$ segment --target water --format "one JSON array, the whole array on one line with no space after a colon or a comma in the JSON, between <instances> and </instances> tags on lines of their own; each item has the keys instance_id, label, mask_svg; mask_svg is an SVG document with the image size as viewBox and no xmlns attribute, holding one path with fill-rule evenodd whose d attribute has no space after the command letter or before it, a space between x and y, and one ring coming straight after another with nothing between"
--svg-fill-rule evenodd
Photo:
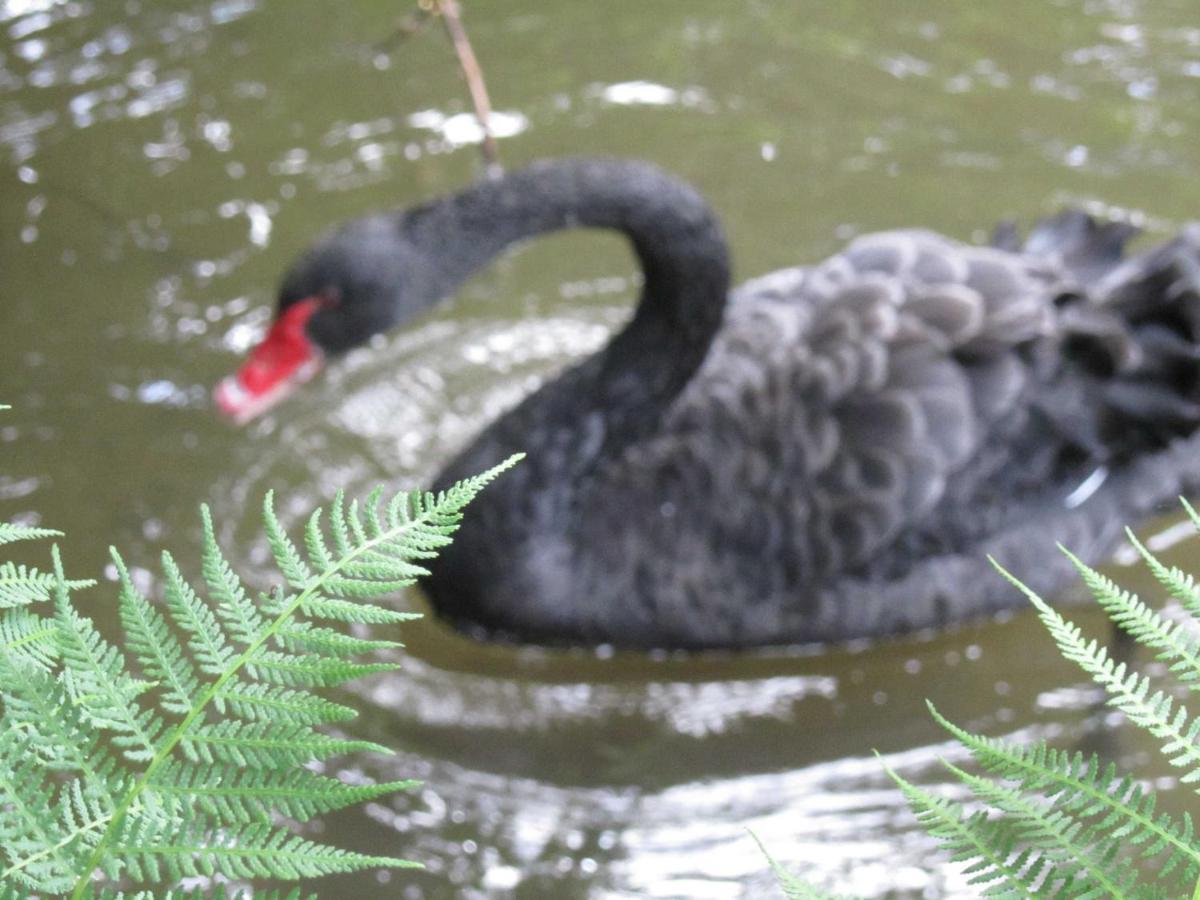
<instances>
[{"instance_id":1,"label":"water","mask_svg":"<svg viewBox=\"0 0 1200 900\"><path fill-rule=\"evenodd\" d=\"M627 313L635 291L633 263L618 239L595 235L551 238L506 257L424 321L348 358L279 412L241 431L215 418L207 394L262 330L279 272L323 228L346 217L454 190L479 172L464 87L436 29L385 57L376 50L407 5L254 0L127 2L0 0L0 399L16 407L0 419L0 516L70 528L67 563L77 575L104 572L111 542L140 570L152 570L163 546L195 573L199 502L212 503L228 552L257 585L270 582L254 510L266 488L279 489L290 517L344 489L423 483L471 435L545 376L596 347ZM427 873L362 874L317 885L328 897L770 897L770 880L748 827L782 860L824 885L869 896L956 896L966 885L916 827L871 751L910 778L941 785L938 755L957 756L923 708L927 697L956 722L991 733L1050 737L1061 746L1097 746L1166 787L1165 806L1178 811L1190 802L1140 737L1101 711L1029 615L863 647L732 655L656 656L502 648L466 641L429 618L406 628L402 672L356 689L356 732L397 748L396 757L346 760L347 773L425 779L425 788L316 825L343 846L423 860ZM493 92L506 164L568 153L610 153L654 159L700 186L723 216L740 278L820 257L862 230L917 223L971 238L1005 216L1027 221L1068 201L1121 212L1163 235L1198 212L1200 33L1184 0L880 6L679 0L639 4L470 2L466 17ZM111 585L87 601L105 626L114 618ZM1166 552L1180 563L1196 556L1190 536ZM1172 518L1146 528L1173 541Z\"/></svg>"}]
</instances>

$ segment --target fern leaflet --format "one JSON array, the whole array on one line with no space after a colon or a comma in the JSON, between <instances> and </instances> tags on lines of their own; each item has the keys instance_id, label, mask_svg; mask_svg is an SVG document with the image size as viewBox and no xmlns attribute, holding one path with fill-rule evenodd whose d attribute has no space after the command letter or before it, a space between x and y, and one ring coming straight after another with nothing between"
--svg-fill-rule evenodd
<instances>
[{"instance_id":1,"label":"fern leaflet","mask_svg":"<svg viewBox=\"0 0 1200 900\"><path fill-rule=\"evenodd\" d=\"M1181 681L1190 682L1200 679L1200 642L1190 636L1185 623L1171 623L1130 592L1122 589L1111 580L1084 563L1064 548L1060 548L1076 568L1085 584L1113 622L1135 638L1139 644L1156 651L1160 660L1171 663L1170 669ZM1200 595L1196 595L1193 579L1177 569L1164 566L1138 540L1131 530L1126 529L1127 536L1154 576L1177 599L1186 605L1195 601L1200 611Z\"/></svg>"},{"instance_id":2,"label":"fern leaflet","mask_svg":"<svg viewBox=\"0 0 1200 900\"><path fill-rule=\"evenodd\" d=\"M202 583L190 584L170 554L162 554L162 605L142 595L115 549L123 646L112 645L72 603L71 594L91 583L66 579L56 546L51 573L0 564L0 678L5 686L0 724L0 897L70 893L75 898L118 895L115 885L148 896L140 887L217 873L229 878L297 879L376 866L411 866L404 860L351 853L323 846L289 832L281 819L298 821L413 786L414 781L353 785L312 771L306 764L349 752L384 751L378 744L324 736L313 726L351 718L355 712L312 691L393 668L393 663L358 661L360 655L400 644L346 633L347 626L393 625L414 617L374 603L424 573L421 564L449 542L466 504L515 459L440 493L398 493L385 504L380 491L348 506L342 496L307 520L302 546L291 541L267 497L262 514L273 556L289 587L279 593L251 595L220 552L209 512L203 508ZM58 532L0 524L0 542L45 538ZM38 615L38 602L49 600L51 613Z\"/></svg>"},{"instance_id":3,"label":"fern leaflet","mask_svg":"<svg viewBox=\"0 0 1200 900\"><path fill-rule=\"evenodd\" d=\"M1064 657L1076 663L1109 693L1108 702L1122 711L1132 723L1145 729L1161 741L1161 750L1172 765L1186 769L1180 780L1185 782L1200 781L1200 720L1190 720L1186 708L1178 704L1163 690L1152 690L1151 679L1128 670L1126 663L1114 661L1096 640L1085 640L1080 628L1068 621L1034 593L1002 569L1002 573L1027 595ZM1132 609L1131 598L1118 596L1123 592L1108 590L1104 578L1092 572L1091 582L1097 585L1101 602L1123 609ZM1135 617L1137 630L1148 634L1154 630L1148 619Z\"/></svg>"}]
</instances>

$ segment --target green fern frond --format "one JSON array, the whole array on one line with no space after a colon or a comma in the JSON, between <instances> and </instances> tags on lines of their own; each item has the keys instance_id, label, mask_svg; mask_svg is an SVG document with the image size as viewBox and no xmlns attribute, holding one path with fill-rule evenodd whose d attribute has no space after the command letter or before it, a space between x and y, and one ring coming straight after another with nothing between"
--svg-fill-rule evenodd
<instances>
[{"instance_id":1,"label":"green fern frond","mask_svg":"<svg viewBox=\"0 0 1200 900\"><path fill-rule=\"evenodd\" d=\"M309 622L298 622L292 625L281 626L274 635L275 642L286 650L304 652L318 653L346 657L402 647L399 642L386 640L375 640L358 638L330 628L314 626Z\"/></svg>"},{"instance_id":2,"label":"green fern frond","mask_svg":"<svg viewBox=\"0 0 1200 900\"><path fill-rule=\"evenodd\" d=\"M0 545L26 540L30 540L62 536L62 532L52 529L24 526L8 523L0 522Z\"/></svg>"},{"instance_id":3,"label":"green fern frond","mask_svg":"<svg viewBox=\"0 0 1200 900\"><path fill-rule=\"evenodd\" d=\"M345 721L354 718L356 713L353 708L322 698L307 691L282 688L270 683L246 683L232 677L228 680L233 685L216 692L209 698L220 712L250 721L279 722L301 725L313 725Z\"/></svg>"},{"instance_id":4,"label":"green fern frond","mask_svg":"<svg viewBox=\"0 0 1200 900\"><path fill-rule=\"evenodd\" d=\"M301 591L307 589L314 575L281 524L274 510L273 491L268 491L264 499L262 512L266 535L277 565L292 588ZM324 567L325 571L335 568L335 561L330 559L330 565Z\"/></svg>"},{"instance_id":5,"label":"green fern frond","mask_svg":"<svg viewBox=\"0 0 1200 900\"><path fill-rule=\"evenodd\" d=\"M397 669L399 663L354 663L335 657L316 659L306 656L274 651L264 651L256 657L252 664L248 664L247 670L251 676L276 685L294 687L332 687L354 679Z\"/></svg>"},{"instance_id":6,"label":"green fern frond","mask_svg":"<svg viewBox=\"0 0 1200 900\"><path fill-rule=\"evenodd\" d=\"M160 768L149 788L160 797L175 797L184 802L198 804L199 808L217 820L229 823L260 821L271 823L278 814L298 821L306 821L317 815L415 787L420 783L410 780L364 785L348 784L295 766L261 771L232 764L218 763L198 767L185 759Z\"/></svg>"},{"instance_id":7,"label":"green fern frond","mask_svg":"<svg viewBox=\"0 0 1200 900\"><path fill-rule=\"evenodd\" d=\"M246 591L222 554L217 542L210 511L206 505L201 505L203 531L202 554L202 574L219 616L228 628L233 640L242 645L247 645L266 625L261 612L247 596Z\"/></svg>"},{"instance_id":8,"label":"green fern frond","mask_svg":"<svg viewBox=\"0 0 1200 900\"><path fill-rule=\"evenodd\" d=\"M114 892L101 889L98 893L90 890L83 895L84 900L315 900L317 894L305 894L297 887L285 893L279 890L260 891L215 883L191 890L141 891L130 893L120 891ZM9 900L9 896L0 887L0 900ZM21 900L25 900L26 895L20 895Z\"/></svg>"},{"instance_id":9,"label":"green fern frond","mask_svg":"<svg viewBox=\"0 0 1200 900\"><path fill-rule=\"evenodd\" d=\"M48 670L58 658L57 631L52 622L26 609L18 607L6 611L0 618L0 656L17 659Z\"/></svg>"},{"instance_id":10,"label":"green fern frond","mask_svg":"<svg viewBox=\"0 0 1200 900\"><path fill-rule=\"evenodd\" d=\"M0 768L0 795L5 799L0 809L0 844L4 849L6 860L19 859L22 865L9 865L0 872L0 884L58 893L69 890L75 879L76 857L56 828L57 817L52 807L53 790L49 782L49 771L39 760L33 735L20 728L4 727L0 729L0 758L5 762Z\"/></svg>"},{"instance_id":11,"label":"green fern frond","mask_svg":"<svg viewBox=\"0 0 1200 900\"><path fill-rule=\"evenodd\" d=\"M193 825L173 821L166 825L151 819L131 820L113 836L106 850L113 866L106 873L122 872L137 882L174 881L221 872L232 878L266 878L293 879L312 878L370 867L419 867L416 863L384 857L370 856L332 848L304 839L282 828L260 823L228 828L213 836Z\"/></svg>"},{"instance_id":12,"label":"green fern frond","mask_svg":"<svg viewBox=\"0 0 1200 900\"><path fill-rule=\"evenodd\" d=\"M317 894L303 894L298 888L285 893L278 890L264 891L245 889L219 884L212 884L205 887L192 890L140 891L130 893L106 891L84 893L84 900L315 900ZM9 900L9 896L0 890L0 900ZM21 900L25 900L26 895L20 895Z\"/></svg>"},{"instance_id":13,"label":"green fern frond","mask_svg":"<svg viewBox=\"0 0 1200 900\"><path fill-rule=\"evenodd\" d=\"M969 863L966 872L970 884L984 887L985 895L1033 898L1037 895L1026 856L1017 849L1019 834L1007 820L990 818L984 810L970 813L958 802L934 795L905 779L885 764L885 771L897 784L926 832L937 839L950 854L953 861Z\"/></svg>"},{"instance_id":14,"label":"green fern frond","mask_svg":"<svg viewBox=\"0 0 1200 900\"><path fill-rule=\"evenodd\" d=\"M55 621L58 627L58 646L64 667L63 678L71 699L82 707L95 726L109 732L112 741L130 761L143 762L155 757L157 741L164 729L164 723L151 711L141 708L137 699L150 688L150 683L132 677L125 656L103 639L90 620L78 613L70 604L59 553L56 546L53 551L54 569L59 578L56 600Z\"/></svg>"},{"instance_id":15,"label":"green fern frond","mask_svg":"<svg viewBox=\"0 0 1200 900\"><path fill-rule=\"evenodd\" d=\"M190 584L170 554L162 554L161 607L136 587L121 556L114 550L124 645L111 644L71 603L71 593L86 583L66 579L56 547L50 577L29 569L0 568L0 680L4 687L0 732L0 888L26 895L118 896L114 883L133 886L217 874L227 878L295 879L374 866L410 866L403 860L349 853L319 845L281 828L280 819L296 821L414 786L411 781L356 786L316 773L308 765L350 752L385 751L375 743L324 736L313 726L351 718L354 710L313 693L313 689L392 669L394 663L361 661L354 657L400 644L347 633L348 626L395 625L414 617L370 602L411 582L425 570L419 565L448 543L467 502L516 459L439 494L398 494L383 504L380 491L349 505L339 496L325 513L309 518L302 549L290 540L267 498L263 510L268 542L288 588L268 594L250 594L219 551L210 512L203 508L202 583ZM45 530L8 528L9 539L44 537ZM52 599L53 616L36 615L35 599Z\"/></svg>"},{"instance_id":16,"label":"green fern frond","mask_svg":"<svg viewBox=\"0 0 1200 900\"><path fill-rule=\"evenodd\" d=\"M161 555L164 574L164 601L176 626L187 635L187 644L199 671L209 676L221 676L227 671L235 658L235 649L231 646L213 609L201 599L183 577L170 554L165 552ZM222 596L221 591L225 587L224 582L208 586L215 600ZM120 568L119 556L113 550L114 560Z\"/></svg>"},{"instance_id":17,"label":"green fern frond","mask_svg":"<svg viewBox=\"0 0 1200 900\"><path fill-rule=\"evenodd\" d=\"M161 615L136 589L121 557L113 550L112 555L117 568L120 586L119 603L119 614L126 633L126 645L141 661L146 674L157 681L163 695L159 701L166 711L184 715L195 705L199 691L199 676L184 650Z\"/></svg>"},{"instance_id":18,"label":"green fern frond","mask_svg":"<svg viewBox=\"0 0 1200 900\"><path fill-rule=\"evenodd\" d=\"M942 764L990 808L1003 814L1024 857L1018 867L1024 887L1041 897L1053 892L1079 898L1128 897L1135 875L1127 865L1115 858L1121 842L1115 837L1096 834L1068 811L1046 802L1037 802L1028 794L995 781L969 773L943 759ZM1088 837L1098 838L1094 844Z\"/></svg>"},{"instance_id":19,"label":"green fern frond","mask_svg":"<svg viewBox=\"0 0 1200 900\"><path fill-rule=\"evenodd\" d=\"M750 835L767 861L779 884L787 900L840 900L836 896L823 891L791 873L775 860L755 833L750 831Z\"/></svg>"},{"instance_id":20,"label":"green fern frond","mask_svg":"<svg viewBox=\"0 0 1200 900\"><path fill-rule=\"evenodd\" d=\"M1125 533L1154 576L1181 605L1194 617L1200 617L1200 586L1197 586L1195 577L1173 566L1166 566L1144 547L1128 527Z\"/></svg>"},{"instance_id":21,"label":"green fern frond","mask_svg":"<svg viewBox=\"0 0 1200 900\"><path fill-rule=\"evenodd\" d=\"M188 759L205 763L221 761L259 769L286 768L345 754L368 752L389 754L391 749L372 742L334 738L301 726L290 726L279 723L246 722L228 719L200 726L181 739L181 749Z\"/></svg>"},{"instance_id":22,"label":"green fern frond","mask_svg":"<svg viewBox=\"0 0 1200 900\"><path fill-rule=\"evenodd\" d=\"M939 840L965 868L965 875L989 897L1190 897L1200 900L1200 844L1189 812L1178 817L1156 811L1155 793L1094 755L1057 751L1042 741L1026 747L972 733L948 721L929 703L930 714L968 751L986 774L974 774L943 760L948 771L985 807L972 813L954 800L935 796L888 769L927 832ZM1182 782L1200 781L1200 724L1170 694L1117 660L992 559L997 570L1029 599L1063 656L1076 663L1107 692L1108 702L1155 737L1168 761L1183 770ZM1191 636L1200 616L1200 590L1193 576L1163 564L1129 531L1127 535L1155 578L1192 615L1192 623L1175 624L1062 548L1110 619L1158 657L1192 691L1200 680L1200 641ZM1200 514L1184 500L1188 517L1200 531ZM1155 865L1154 881L1143 881L1143 864ZM784 872L771 862L790 897L789 883Z\"/></svg>"},{"instance_id":23,"label":"green fern frond","mask_svg":"<svg viewBox=\"0 0 1200 900\"><path fill-rule=\"evenodd\" d=\"M1162 871L1168 873L1179 870L1181 878L1191 881L1200 875L1200 846L1196 845L1192 819L1185 813L1178 824L1169 814L1155 812L1154 794L1145 792L1130 776L1119 777L1113 765L1102 767L1097 757L1055 750L1042 741L1025 748L1002 740L976 735L947 720L933 705L927 703L932 717L969 751L980 765L995 776L1015 783L1020 790L1034 792L1054 801L1055 809L1081 819L1088 818L1086 840L1120 839L1145 859L1161 857Z\"/></svg>"},{"instance_id":24,"label":"green fern frond","mask_svg":"<svg viewBox=\"0 0 1200 900\"><path fill-rule=\"evenodd\" d=\"M1160 750L1171 764L1185 770L1180 779L1185 782L1200 780L1200 720L1190 719L1186 709L1162 690L1153 690L1150 678L1128 671L1126 663L1114 661L1097 641L1085 639L1080 628L1067 620L1018 580L1001 568L997 567L1004 576L1026 594L1065 658L1076 663L1095 681L1104 687L1109 695L1107 702L1123 712L1130 722L1146 730L1160 741ZM1107 592L1101 602L1121 606L1121 597ZM1138 628L1150 631L1152 624L1140 618ZM1104 580L1097 575L1093 581L1098 584Z\"/></svg>"},{"instance_id":25,"label":"green fern frond","mask_svg":"<svg viewBox=\"0 0 1200 900\"><path fill-rule=\"evenodd\" d=\"M34 568L9 562L0 563L0 608L10 608L48 600L51 596L56 583L55 574L42 572ZM91 580L73 580L68 582L68 590L77 590L93 586L95 582Z\"/></svg>"},{"instance_id":26,"label":"green fern frond","mask_svg":"<svg viewBox=\"0 0 1200 900\"><path fill-rule=\"evenodd\" d=\"M1060 546L1060 550L1070 559L1093 596L1115 624L1134 637L1139 644L1155 651L1161 661L1170 663L1170 669L1181 681L1190 682L1200 679L1200 641L1191 636L1185 623L1171 623L1132 593L1125 590ZM1200 597L1192 598L1195 588L1191 578L1177 569L1164 566L1141 543L1128 528L1126 535L1156 578L1175 597L1186 605L1190 598L1200 604Z\"/></svg>"},{"instance_id":27,"label":"green fern frond","mask_svg":"<svg viewBox=\"0 0 1200 900\"><path fill-rule=\"evenodd\" d=\"M85 709L73 701L63 683L39 668L22 668L10 658L0 661L0 675L6 683L4 724L31 739L30 749L42 760L46 769L59 773L72 772L81 776L80 788L99 796L111 796L124 788L126 775L101 739L101 733L93 728Z\"/></svg>"},{"instance_id":28,"label":"green fern frond","mask_svg":"<svg viewBox=\"0 0 1200 900\"><path fill-rule=\"evenodd\" d=\"M396 624L420 618L419 614L377 607L364 606L360 603L331 598L306 600L300 610L304 615L314 619L325 619L342 623L357 622L369 624Z\"/></svg>"},{"instance_id":29,"label":"green fern frond","mask_svg":"<svg viewBox=\"0 0 1200 900\"><path fill-rule=\"evenodd\" d=\"M1186 498L1180 497L1180 502L1197 532L1200 532L1200 515Z\"/></svg>"}]
</instances>

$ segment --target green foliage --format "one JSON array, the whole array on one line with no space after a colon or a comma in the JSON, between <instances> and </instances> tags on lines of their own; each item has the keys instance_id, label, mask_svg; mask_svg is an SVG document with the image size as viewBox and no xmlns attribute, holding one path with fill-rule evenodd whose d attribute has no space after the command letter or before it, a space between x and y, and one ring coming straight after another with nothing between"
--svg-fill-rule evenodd
<instances>
[{"instance_id":1,"label":"green foliage","mask_svg":"<svg viewBox=\"0 0 1200 900\"><path fill-rule=\"evenodd\" d=\"M787 900L838 900L834 896L826 893L811 885L789 872L773 858L756 835L751 831L751 836L755 841L766 858Z\"/></svg>"},{"instance_id":2,"label":"green foliage","mask_svg":"<svg viewBox=\"0 0 1200 900\"><path fill-rule=\"evenodd\" d=\"M971 733L945 719L931 704L930 713L971 755L983 774L970 773L943 760L943 765L975 797L971 807L931 793L888 769L927 832L939 840L985 897L1191 897L1200 900L1200 842L1188 812L1177 818L1155 810L1155 795L1146 786L1094 756L1056 750L1041 742L1028 747ZM1029 598L1060 651L1106 690L1108 703L1157 739L1161 752L1187 785L1200 781L1200 723L1172 693L1119 661L998 564L999 571ZM1200 593L1194 577L1160 562L1128 531L1127 535L1150 571L1186 614L1187 621L1171 621L1062 548L1109 619L1165 664L1188 693L1200 691ZM772 861L787 897L822 897L820 892L777 868ZM1200 532L1200 515L1184 501L1187 513Z\"/></svg>"},{"instance_id":3,"label":"green foliage","mask_svg":"<svg viewBox=\"0 0 1200 900\"><path fill-rule=\"evenodd\" d=\"M162 557L161 604L142 595L115 549L123 645L111 644L73 604L72 593L93 583L66 579L56 545L49 573L5 562L0 574L0 898L70 894L74 897L150 896L150 889L192 878L292 880L377 866L413 866L413 862L336 850L293 833L284 825L409 787L413 781L353 786L318 773L312 763L352 751L388 752L374 743L328 737L314 728L353 717L354 711L313 691L393 666L356 660L361 655L400 644L363 637L348 626L399 623L413 617L373 602L423 575L422 563L448 544L466 503L517 458L441 493L398 493L384 504L381 489L347 507L340 494L326 514L318 509L307 522L302 550L286 535L267 496L263 511L267 537L287 587L253 597L222 556L207 508L203 510L202 585L193 587L167 552ZM58 532L0 523L0 544L56 536Z\"/></svg>"}]
</instances>

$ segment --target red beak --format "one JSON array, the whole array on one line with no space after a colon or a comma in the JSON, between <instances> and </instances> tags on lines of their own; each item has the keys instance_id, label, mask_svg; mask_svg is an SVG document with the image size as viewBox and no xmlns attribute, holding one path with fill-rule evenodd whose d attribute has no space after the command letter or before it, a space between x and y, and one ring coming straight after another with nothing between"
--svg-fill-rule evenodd
<instances>
[{"instance_id":1,"label":"red beak","mask_svg":"<svg viewBox=\"0 0 1200 900\"><path fill-rule=\"evenodd\" d=\"M310 297L288 306L275 322L259 345L252 350L249 357L237 373L222 380L213 391L214 402L221 412L241 424L257 416L285 397L296 387L314 376L322 364L322 353L306 334L306 325L315 313L326 304L320 297Z\"/></svg>"}]
</instances>

